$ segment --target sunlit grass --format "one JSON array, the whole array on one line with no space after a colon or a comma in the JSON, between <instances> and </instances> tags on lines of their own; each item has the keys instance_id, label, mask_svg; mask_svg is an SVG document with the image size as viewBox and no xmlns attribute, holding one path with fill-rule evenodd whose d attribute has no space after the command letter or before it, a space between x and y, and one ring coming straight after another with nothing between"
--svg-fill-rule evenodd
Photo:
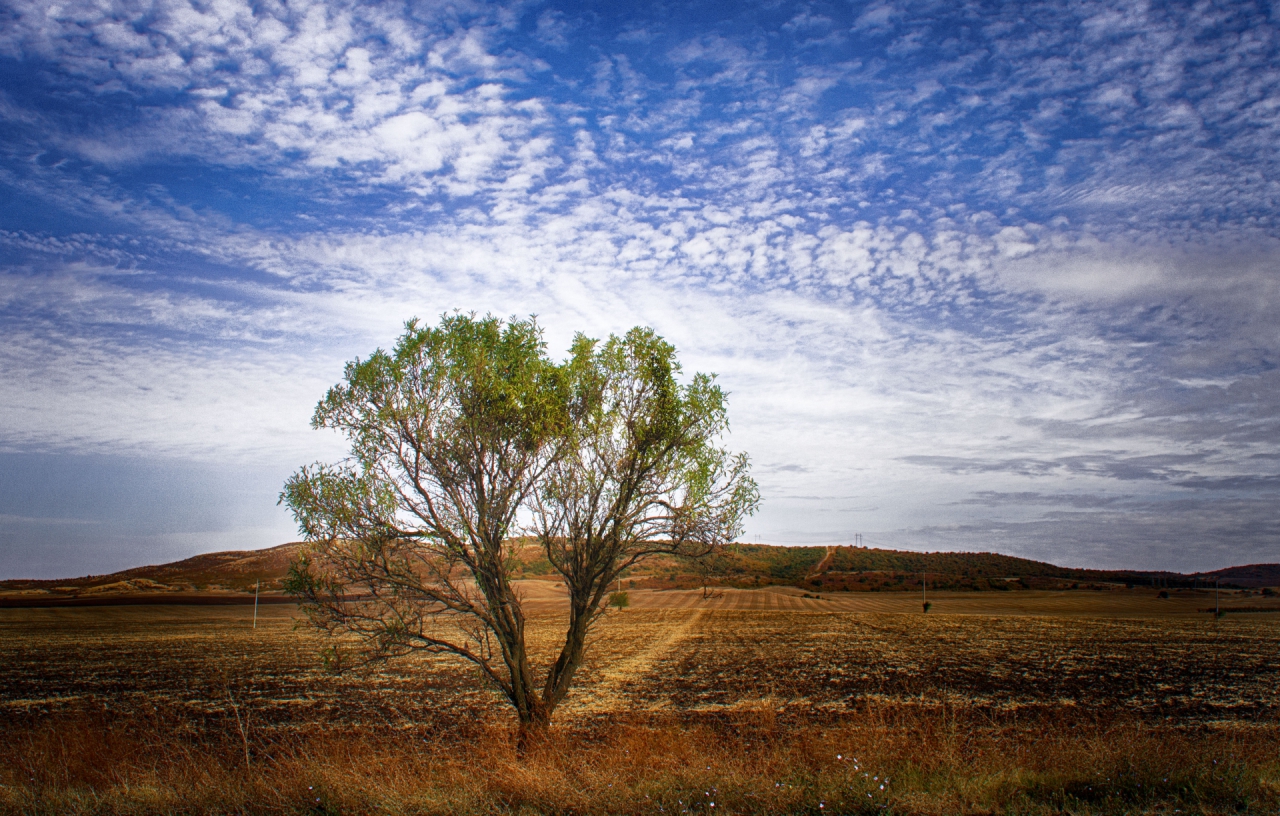
<instances>
[{"instance_id":1,"label":"sunlit grass","mask_svg":"<svg viewBox=\"0 0 1280 816\"><path fill-rule=\"evenodd\" d=\"M0 750L0 803L7 812L39 814L116 813L600 813L1018 813L1273 812L1280 803L1280 728L1272 726L1233 729L1154 727L1137 722L1104 724L1051 717L995 720L933 710L872 707L839 723L780 726L765 712L697 724L667 718L593 723L558 729L521 756L507 727L492 724L442 735L317 728L315 733L258 739L247 766L236 733L164 729L158 721L141 726L84 717L45 720L13 735Z\"/></svg>"},{"instance_id":2,"label":"sunlit grass","mask_svg":"<svg viewBox=\"0 0 1280 816\"><path fill-rule=\"evenodd\" d=\"M315 659L316 640L275 609L255 628L234 610L171 610L11 612L0 626L0 813L580 813L1025 813L1276 812L1280 805L1280 725L1276 717L1274 628L1269 621L957 616L633 608L611 615L596 634L578 686L546 741L518 755L509 714L494 694L476 689L476 678L457 664L411 659L368 674L324 675ZM539 661L554 653L556 614L536 614L530 642Z\"/></svg>"}]
</instances>

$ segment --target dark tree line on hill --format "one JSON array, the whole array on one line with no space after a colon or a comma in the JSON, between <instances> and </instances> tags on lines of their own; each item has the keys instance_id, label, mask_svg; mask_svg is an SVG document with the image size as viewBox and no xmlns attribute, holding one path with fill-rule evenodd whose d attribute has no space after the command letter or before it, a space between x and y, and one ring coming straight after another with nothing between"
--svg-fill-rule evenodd
<instances>
[{"instance_id":1,"label":"dark tree line on hill","mask_svg":"<svg viewBox=\"0 0 1280 816\"><path fill-rule=\"evenodd\" d=\"M1007 591L1026 589L1074 589L1109 588L1118 585L1172 589L1213 587L1214 575L1185 575L1161 572L1095 570L1061 567L1043 562L992 553L925 553L846 546L834 547L787 547L751 544L733 544L714 553L697 567L672 558L658 559L648 564L645 571L627 574L635 586L666 587L695 586L702 582L742 587L784 585L831 591L870 591L919 590L923 573L928 575L929 586L940 590ZM1225 571L1238 580L1220 580L1222 589L1280 584L1280 566L1260 565L1250 568L1234 568ZM535 559L521 569L524 577L535 577L547 571ZM1233 573L1251 569L1243 581Z\"/></svg>"}]
</instances>

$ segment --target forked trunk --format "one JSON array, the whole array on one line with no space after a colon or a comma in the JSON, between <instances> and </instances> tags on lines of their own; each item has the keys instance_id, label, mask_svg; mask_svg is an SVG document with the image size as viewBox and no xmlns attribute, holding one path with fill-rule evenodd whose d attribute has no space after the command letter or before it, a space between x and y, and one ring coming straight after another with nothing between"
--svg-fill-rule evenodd
<instances>
[{"instance_id":1,"label":"forked trunk","mask_svg":"<svg viewBox=\"0 0 1280 816\"><path fill-rule=\"evenodd\" d=\"M579 598L571 598L570 621L565 642L560 654L548 674L542 693L542 699L548 710L548 714L560 704L567 694L577 670L581 665L585 648L586 638L591 619L591 611L590 602Z\"/></svg>"},{"instance_id":2,"label":"forked trunk","mask_svg":"<svg viewBox=\"0 0 1280 816\"><path fill-rule=\"evenodd\" d=\"M513 695L518 701L516 706L518 719L517 753L523 756L543 741L549 730L553 714L565 697L577 670L581 665L590 618L589 608L581 602L572 602L569 628L564 646L556 662L550 669L541 692L533 686L532 673L527 670L513 673L513 681L518 681Z\"/></svg>"}]
</instances>

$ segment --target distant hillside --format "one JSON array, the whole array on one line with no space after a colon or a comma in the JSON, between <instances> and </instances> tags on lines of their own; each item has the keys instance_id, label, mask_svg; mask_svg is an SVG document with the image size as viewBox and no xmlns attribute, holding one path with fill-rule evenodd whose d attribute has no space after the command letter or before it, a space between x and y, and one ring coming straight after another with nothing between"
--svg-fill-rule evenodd
<instances>
[{"instance_id":1,"label":"distant hillside","mask_svg":"<svg viewBox=\"0 0 1280 816\"><path fill-rule=\"evenodd\" d=\"M0 591L10 592L15 590L44 591L80 594L112 588L122 592L141 591L173 591L194 592L217 591L253 591L256 581L261 581L262 591L281 590L289 564L302 544L295 542L261 550L220 552L199 555L169 564L139 567L107 575L51 580L22 580L0 581Z\"/></svg>"},{"instance_id":2,"label":"distant hillside","mask_svg":"<svg viewBox=\"0 0 1280 816\"><path fill-rule=\"evenodd\" d=\"M913 552L847 546L829 547L786 547L742 544L732 545L697 569L672 559L656 559L634 574L638 586L687 586L700 581L741 586L784 584L829 591L885 591L918 590L925 579L930 587L941 590L1094 589L1119 585L1170 588L1202 586L1219 577L1222 587L1256 587L1280 585L1280 564L1235 568L1198 576L1161 572L1074 569L995 553ZM1232 570L1251 570L1247 575Z\"/></svg>"},{"instance_id":3,"label":"distant hillside","mask_svg":"<svg viewBox=\"0 0 1280 816\"><path fill-rule=\"evenodd\" d=\"M1256 564L1251 565L1231 567L1215 571L1195 574L1194 578L1204 581L1220 580L1223 585L1231 585L1250 588L1273 587L1280 587L1280 564Z\"/></svg>"},{"instance_id":4,"label":"distant hillside","mask_svg":"<svg viewBox=\"0 0 1280 816\"><path fill-rule=\"evenodd\" d=\"M855 547L787 547L736 543L698 564L671 557L656 557L623 575L630 586L657 588L684 588L705 585L749 586L788 585L823 591L920 591L923 579L935 590L1010 591L1025 589L1108 589L1120 586L1176 587L1211 586L1216 579L1223 588L1280 587L1280 564L1247 565L1191 575L1157 572L1074 569L995 553L914 552ZM168 564L140 567L111 574L70 579L0 581L0 601L5 605L48 602L106 602L117 596L186 602L195 597L221 598L231 603L251 592L259 580L263 594L279 601L288 567L301 545L295 542L262 550L209 553ZM531 544L517 549L515 578L555 580L556 576L541 549Z\"/></svg>"}]
</instances>

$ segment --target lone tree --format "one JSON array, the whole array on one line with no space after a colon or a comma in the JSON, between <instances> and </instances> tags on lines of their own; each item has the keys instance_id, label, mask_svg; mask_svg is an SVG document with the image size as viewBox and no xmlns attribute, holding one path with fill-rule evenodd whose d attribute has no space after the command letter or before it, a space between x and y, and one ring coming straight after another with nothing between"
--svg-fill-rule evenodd
<instances>
[{"instance_id":1,"label":"lone tree","mask_svg":"<svg viewBox=\"0 0 1280 816\"><path fill-rule=\"evenodd\" d=\"M291 508L309 545L294 563L287 584L313 625L331 634L354 635L354 662L367 663L419 651L448 654L470 662L515 708L523 738L548 726L584 658L587 634L605 611L611 584L622 570L654 553L702 556L736 537L759 501L746 458L715 446L727 426L725 395L706 374L681 385L674 349L650 330L638 328L602 343L578 335L565 364L550 361L536 321L454 315L432 328L410 321L394 349L348 364L343 382L331 389L315 410L313 427L338 429L350 440L350 457L339 464L306 466L287 481L280 500ZM524 610L511 578L518 532L532 535L569 588L569 612L563 645L555 662L538 676L526 650ZM325 657L339 668L350 657L334 646Z\"/></svg>"}]
</instances>

